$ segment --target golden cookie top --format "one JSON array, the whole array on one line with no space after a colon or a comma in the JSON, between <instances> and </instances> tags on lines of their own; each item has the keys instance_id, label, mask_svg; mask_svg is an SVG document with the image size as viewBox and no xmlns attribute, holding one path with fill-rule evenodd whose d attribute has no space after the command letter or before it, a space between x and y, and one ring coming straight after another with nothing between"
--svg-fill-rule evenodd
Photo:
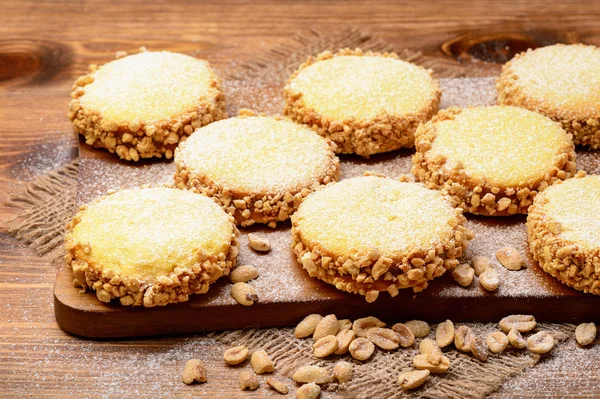
<instances>
[{"instance_id":1,"label":"golden cookie top","mask_svg":"<svg viewBox=\"0 0 600 399\"><path fill-rule=\"evenodd\" d=\"M311 186L328 173L332 167L334 153L327 141L307 127L287 120L260 116L241 116L215 122L196 131L176 152L175 161L180 167L183 165L190 170L190 175L204 175L215 184L239 193L271 195L297 191Z\"/></svg>"},{"instance_id":2,"label":"golden cookie top","mask_svg":"<svg viewBox=\"0 0 600 399\"><path fill-rule=\"evenodd\" d=\"M447 202L439 191L430 190L420 183L401 182L393 179L370 176L363 176L344 180L312 194L302 203L299 209L292 217L297 230L305 242L313 245L317 243L326 250L338 256L348 255L352 253L367 254L376 249L382 256L393 257L412 250L417 250L445 243L453 234L452 220L456 218L456 210Z\"/></svg>"},{"instance_id":3,"label":"golden cookie top","mask_svg":"<svg viewBox=\"0 0 600 399\"><path fill-rule=\"evenodd\" d=\"M553 109L557 117L568 117L572 115L581 118L600 117L600 49L594 46L584 45L568 45L558 44L529 51L521 56L512 60L510 64L511 73L517 76L515 83L526 97L543 106Z\"/></svg>"},{"instance_id":4,"label":"golden cookie top","mask_svg":"<svg viewBox=\"0 0 600 399\"><path fill-rule=\"evenodd\" d=\"M600 243L600 201L600 176L594 175L589 175L582 178L569 179L560 184L551 186L541 194L543 199L543 209L547 217L560 223L560 237L589 249L600 249Z\"/></svg>"},{"instance_id":5,"label":"golden cookie top","mask_svg":"<svg viewBox=\"0 0 600 399\"><path fill-rule=\"evenodd\" d=\"M99 112L103 119L118 123L148 123L169 120L183 113L194 111L202 100L211 101L217 93L213 85L217 78L207 62L186 55L163 51L165 52L144 52L115 60L100 67L90 75L94 78L93 82L85 86L84 95L78 99L83 107Z\"/></svg>"},{"instance_id":6,"label":"golden cookie top","mask_svg":"<svg viewBox=\"0 0 600 399\"><path fill-rule=\"evenodd\" d=\"M90 204L82 214L81 219L73 228L72 240L79 245L77 258L85 261L98 270L112 270L114 274L137 279L145 283L153 283L158 276L171 274L176 267L187 269L207 259L213 260L226 254L230 247L234 230L230 217L211 199L205 196L181 190L165 188L145 188L119 191L99 201Z\"/></svg>"},{"instance_id":7,"label":"golden cookie top","mask_svg":"<svg viewBox=\"0 0 600 399\"><path fill-rule=\"evenodd\" d=\"M521 108L508 106L490 106L463 109L451 118L434 123L436 135L431 145L431 149L426 154L426 159L433 160L441 155L446 158L445 168L449 169L463 167L469 177L495 185L510 187L519 186L528 183L536 183L555 167L557 157L573 147L570 136L554 121L541 115Z\"/></svg>"},{"instance_id":8,"label":"golden cookie top","mask_svg":"<svg viewBox=\"0 0 600 399\"><path fill-rule=\"evenodd\" d=\"M427 70L413 64L390 57L375 55L337 55L332 58L318 61L300 70L297 75L290 80L288 86L292 91L301 93L305 106L314 110L321 115L332 120L372 120L378 116L389 114L396 116L420 112L431 105L432 101L437 98L437 86Z\"/></svg>"}]
</instances>

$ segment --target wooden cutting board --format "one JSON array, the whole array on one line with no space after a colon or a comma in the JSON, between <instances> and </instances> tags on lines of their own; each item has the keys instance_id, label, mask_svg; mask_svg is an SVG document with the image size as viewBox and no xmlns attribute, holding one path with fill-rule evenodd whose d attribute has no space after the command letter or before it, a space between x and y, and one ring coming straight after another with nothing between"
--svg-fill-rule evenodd
<instances>
[{"instance_id":1,"label":"wooden cutting board","mask_svg":"<svg viewBox=\"0 0 600 399\"><path fill-rule=\"evenodd\" d=\"M342 292L318 280L310 278L294 258L290 249L291 238L289 222L275 229L256 227L241 229L241 250L237 264L252 264L259 269L260 275L253 283L259 296L259 302L249 308L238 305L229 295L230 286L225 278L212 285L207 295L194 295L187 303L154 308L127 307L99 302L93 293L80 294L72 284L71 268L63 267L58 271L54 290L56 319L64 330L80 336L106 338L172 334L252 327L292 326L309 313L334 314L342 318L354 318L370 315L397 320L417 318L433 321L449 319L456 321L496 321L506 315L516 313L534 314L538 320L568 322L600 320L600 297L581 293L565 286L544 272L527 256L528 267L518 272L504 270L495 260L494 253L498 248L509 245L527 254L525 215L501 218L468 216L468 227L476 232L464 259L477 255L484 255L494 260L502 280L500 288L494 293L487 292L480 287L476 279L470 287L464 288L457 285L449 273L433 281L425 291L416 294L406 289L393 299L383 292L377 301L369 304L360 296ZM78 203L86 203L110 189L133 187L143 184L171 183L175 168L172 161L143 161L136 164L120 161L107 151L91 148L81 140ZM279 114L282 104L281 85L243 82L227 82L225 86L229 115L235 115L241 107L269 114ZM495 99L494 78L442 79L441 84L443 93L441 107L493 104ZM412 150L401 150L392 153L375 156L368 160L353 156L341 156L341 178L357 176L368 170L394 177L410 172ZM578 166L590 173L600 173L600 153L578 149ZM258 254L249 249L246 235L250 232L265 236L271 241L272 249L269 254Z\"/></svg>"}]
</instances>

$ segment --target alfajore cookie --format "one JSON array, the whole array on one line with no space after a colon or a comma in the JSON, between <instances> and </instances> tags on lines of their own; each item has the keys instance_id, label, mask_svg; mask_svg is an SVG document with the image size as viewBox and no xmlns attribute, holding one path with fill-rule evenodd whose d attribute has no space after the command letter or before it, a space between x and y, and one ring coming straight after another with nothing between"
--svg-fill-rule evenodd
<instances>
[{"instance_id":1,"label":"alfajore cookie","mask_svg":"<svg viewBox=\"0 0 600 399\"><path fill-rule=\"evenodd\" d=\"M533 257L545 271L567 285L584 292L600 295L600 218L600 176L594 175L585 176L585 172L578 172L576 177L550 187L536 197L527 217L527 229L530 251Z\"/></svg>"},{"instance_id":2,"label":"alfajore cookie","mask_svg":"<svg viewBox=\"0 0 600 399\"><path fill-rule=\"evenodd\" d=\"M339 161L333 150L334 145L307 127L285 119L255 115L244 109L241 116L217 122L198 130L177 149L175 156L176 172L174 177L177 188L188 189L213 197L240 225L247 226L257 223L265 223L272 227L278 222L287 220L308 194L337 179L339 175Z\"/></svg>"},{"instance_id":3,"label":"alfajore cookie","mask_svg":"<svg viewBox=\"0 0 600 399\"><path fill-rule=\"evenodd\" d=\"M236 228L231 216L227 214L210 198L182 190L166 188L142 188L118 191L81 207L79 212L67 226L67 233L65 238L66 264L72 267L75 286L95 291L99 301L108 302L117 297L123 305L151 307L186 301L190 294L206 293L210 285L223 275L228 275L231 268L235 266L239 247Z\"/></svg>"},{"instance_id":4,"label":"alfajore cookie","mask_svg":"<svg viewBox=\"0 0 600 399\"><path fill-rule=\"evenodd\" d=\"M466 248L473 234L464 227L465 220L461 209L455 209L440 191L427 189L423 184L373 176L364 176L344 180L312 194L301 204L298 210L292 217L292 248L298 260L310 275L333 285L340 290L364 295L369 303L376 300L380 291L386 291L392 296L396 296L401 288L412 288L416 293L427 287L428 281L459 265L458 259Z\"/></svg>"},{"instance_id":5,"label":"alfajore cookie","mask_svg":"<svg viewBox=\"0 0 600 399\"><path fill-rule=\"evenodd\" d=\"M414 132L419 124L431 118L437 111L441 93L438 82L431 77L431 72L411 63L400 60L395 53L376 53L345 49L335 54L325 52L310 58L293 74L285 87L285 114L296 121L305 124L336 143L338 153L354 153L367 157L373 154L390 151L403 147L412 147L414 143Z\"/></svg>"},{"instance_id":6,"label":"alfajore cookie","mask_svg":"<svg viewBox=\"0 0 600 399\"><path fill-rule=\"evenodd\" d=\"M105 148L125 160L137 162L140 158L165 157L170 160L178 143L184 140L197 128L226 117L225 102L220 81L207 62L182 54L167 52L150 52L144 51L138 54L123 57L99 67L91 65L88 74L78 78L74 85L68 114L76 132L84 136L86 143L98 148Z\"/></svg>"},{"instance_id":7,"label":"alfajore cookie","mask_svg":"<svg viewBox=\"0 0 600 399\"><path fill-rule=\"evenodd\" d=\"M576 171L574 144L571 137L555 122L541 115L518 107L502 106L484 106L464 109L454 107L441 111L429 122L419 127L416 134L416 152L412 157L413 164L412 171L417 179L433 189L442 189L450 195L456 205L471 213L485 215L501 216L526 213L536 194L556 182L571 177Z\"/></svg>"},{"instance_id":8,"label":"alfajore cookie","mask_svg":"<svg viewBox=\"0 0 600 399\"><path fill-rule=\"evenodd\" d=\"M523 107L547 116L560 123L566 131L573 134L575 144L588 146L594 149L600 148L600 48L590 45L577 44L573 45L556 44L521 53L505 64L497 84L498 96L498 103Z\"/></svg>"}]
</instances>

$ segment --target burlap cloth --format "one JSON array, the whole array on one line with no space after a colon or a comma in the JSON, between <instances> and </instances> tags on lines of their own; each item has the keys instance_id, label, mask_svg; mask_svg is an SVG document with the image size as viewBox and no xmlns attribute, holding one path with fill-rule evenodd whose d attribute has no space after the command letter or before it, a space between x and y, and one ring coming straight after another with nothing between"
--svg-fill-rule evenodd
<instances>
[{"instance_id":1,"label":"burlap cloth","mask_svg":"<svg viewBox=\"0 0 600 399\"><path fill-rule=\"evenodd\" d=\"M508 377L525 372L539 362L541 357L525 350L520 351L509 349L500 355L491 356L487 362L480 362L472 357L452 349L445 352L451 362L450 371L445 374L432 376L422 389L409 393L401 391L396 382L398 374L412 369L412 359L417 352L418 348L410 348L388 353L379 350L369 361L362 363L355 361L354 376L350 382L343 384L330 383L325 389L328 393L323 396L346 398L400 398L404 397L427 398L482 398L497 390ZM58 265L63 257L62 244L65 226L76 210L75 198L77 187L78 159L26 184L9 198L6 204L15 208L15 217L4 223L4 228L12 235L28 244L49 262ZM224 79L270 82L283 82L307 56L326 50L334 50L345 47L357 47L379 51L394 50L387 43L349 28L334 35L325 35L314 31L292 38L288 44L256 55L254 62L234 64L223 74ZM226 345L244 344L251 349L265 348L276 363L279 374L288 377L301 365L314 364L331 368L336 360L316 360L312 354L312 340L298 340L294 338L291 327L232 331L210 334L208 339L213 339ZM403 58L435 70L437 78L466 76L468 70L465 66L437 60L409 50L396 51ZM543 323L537 328L551 331L559 342L559 346L550 356L568 356L568 352L560 350L561 343L574 334L574 326L570 324L553 324ZM489 323L470 323L478 336L484 337L490 332L498 329L497 324ZM468 76L482 76L484 69L478 66Z\"/></svg>"}]
</instances>

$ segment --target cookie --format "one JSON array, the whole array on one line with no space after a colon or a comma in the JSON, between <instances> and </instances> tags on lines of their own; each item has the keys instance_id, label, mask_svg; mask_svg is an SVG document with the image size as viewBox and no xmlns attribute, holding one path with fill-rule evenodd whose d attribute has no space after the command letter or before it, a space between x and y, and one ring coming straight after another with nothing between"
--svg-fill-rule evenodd
<instances>
[{"instance_id":1,"label":"cookie","mask_svg":"<svg viewBox=\"0 0 600 399\"><path fill-rule=\"evenodd\" d=\"M78 78L74 85L68 114L76 132L84 136L86 143L98 148L104 148L124 160L137 161L142 158L163 157L170 159L179 142L183 141L197 128L226 117L225 102L220 81L207 62L182 54L167 52L145 52L123 57L99 67L92 65L88 74Z\"/></svg>"},{"instance_id":2,"label":"cookie","mask_svg":"<svg viewBox=\"0 0 600 399\"><path fill-rule=\"evenodd\" d=\"M363 176L340 181L310 195L292 217L292 249L298 260L310 275L333 285L340 290L364 295L369 303L374 301L381 291L386 291L392 296L396 296L402 288L412 288L416 293L426 288L430 280L459 265L458 259L466 248L473 234L464 227L465 220L461 209L455 209L440 191L427 189L423 184L375 176Z\"/></svg>"},{"instance_id":3,"label":"cookie","mask_svg":"<svg viewBox=\"0 0 600 399\"><path fill-rule=\"evenodd\" d=\"M441 93L438 82L431 77L431 72L411 63L400 60L396 54L367 52L345 49L335 54L328 52L321 53L315 58L309 58L291 77L285 88L285 114L297 122L305 124L336 143L338 153L354 153L367 157L374 154L414 146L414 132L419 124L431 118L437 111Z\"/></svg>"},{"instance_id":4,"label":"cookie","mask_svg":"<svg viewBox=\"0 0 600 399\"><path fill-rule=\"evenodd\" d=\"M526 221L530 252L542 269L563 283L580 291L600 295L600 220L597 216L600 212L600 175L586 175L580 171L576 177L550 187L536 197Z\"/></svg>"},{"instance_id":5,"label":"cookie","mask_svg":"<svg viewBox=\"0 0 600 399\"><path fill-rule=\"evenodd\" d=\"M565 130L573 135L575 144L587 146L593 149L600 149L600 49L596 46L579 44L573 45L557 44L528 51L517 55L503 67L501 75L497 83L498 103L523 107L542 114L560 123Z\"/></svg>"},{"instance_id":6,"label":"cookie","mask_svg":"<svg viewBox=\"0 0 600 399\"><path fill-rule=\"evenodd\" d=\"M176 171L174 179L177 188L188 189L213 197L242 227L264 222L273 228L278 222L287 220L308 194L337 179L339 175L339 161L334 152L332 143L321 137L309 128L286 119L260 116L244 111L241 116L217 122L198 130L177 149L175 156Z\"/></svg>"},{"instance_id":7,"label":"cookie","mask_svg":"<svg viewBox=\"0 0 600 399\"><path fill-rule=\"evenodd\" d=\"M117 297L122 305L151 307L186 301L190 294L199 294L207 292L209 285L230 271L235 264L239 246L236 229L231 216L226 214L211 198L182 190L166 188L143 188L118 191L81 207L79 212L67 226L67 233L65 238L66 264L72 267L75 286L95 291L99 301L108 302Z\"/></svg>"},{"instance_id":8,"label":"cookie","mask_svg":"<svg viewBox=\"0 0 600 399\"><path fill-rule=\"evenodd\" d=\"M500 216L526 213L536 194L556 182L571 177L576 171L574 144L571 137L557 123L546 117L522 108L506 106L484 106L464 109L452 108L440 111L431 121L419 127L416 134L416 152L412 157L413 164L412 171L418 180L425 183L431 188L444 190L453 198L455 205L473 214Z\"/></svg>"}]
</instances>

